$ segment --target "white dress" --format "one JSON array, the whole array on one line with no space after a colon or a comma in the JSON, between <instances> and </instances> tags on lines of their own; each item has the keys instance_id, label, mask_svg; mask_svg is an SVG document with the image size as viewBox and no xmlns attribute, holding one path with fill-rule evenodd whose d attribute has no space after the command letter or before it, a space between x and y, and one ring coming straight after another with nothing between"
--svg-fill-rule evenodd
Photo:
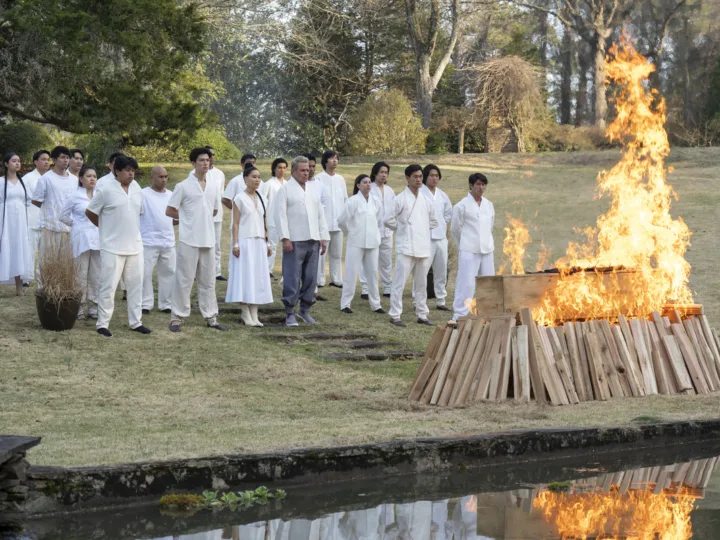
<instances>
[{"instance_id":1,"label":"white dress","mask_svg":"<svg viewBox=\"0 0 720 540\"><path fill-rule=\"evenodd\" d=\"M226 297L225 302L238 302L248 304L267 304L273 302L272 292L267 260L267 243L265 239L265 226L264 222L265 212L259 198L255 197L255 202L244 190L235 197L233 202L240 209L240 219L238 231L238 244L240 248L240 256L236 258L231 251L229 258L229 271Z\"/></svg>"},{"instance_id":2,"label":"white dress","mask_svg":"<svg viewBox=\"0 0 720 540\"><path fill-rule=\"evenodd\" d=\"M31 194L26 192L20 181L7 183L7 199L5 199L6 187L6 181L4 177L0 177L0 227L1 231L0 240L0 282L14 281L15 276L20 276L24 279L31 279L33 275L33 266L29 240L28 218Z\"/></svg>"}]
</instances>

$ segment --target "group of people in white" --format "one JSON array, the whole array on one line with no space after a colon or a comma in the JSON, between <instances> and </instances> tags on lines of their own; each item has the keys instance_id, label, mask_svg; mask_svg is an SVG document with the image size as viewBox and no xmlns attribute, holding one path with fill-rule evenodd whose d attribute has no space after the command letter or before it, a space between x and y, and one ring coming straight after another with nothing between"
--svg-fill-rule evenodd
<instances>
[{"instance_id":1,"label":"group of people in white","mask_svg":"<svg viewBox=\"0 0 720 540\"><path fill-rule=\"evenodd\" d=\"M170 315L169 330L179 333L191 310L191 289L195 282L199 309L209 328L227 331L219 322L215 283L223 279L221 268L223 206L232 212L226 302L240 302L243 323L259 327L258 307L273 302L271 282L278 252L282 254L282 296L287 326L316 322L309 309L317 300L325 300L318 289L326 285L342 288L340 310L349 315L358 279L362 282L361 296L375 313L384 313L380 295L390 298L389 318L394 326L402 326L402 294L410 274L417 323L428 325L427 276L432 267L437 309L447 311L448 226L459 251L453 318L468 315L467 300L474 296L475 276L494 274L493 204L483 196L488 180L481 172L469 175L469 194L453 207L447 194L438 187L443 175L436 165L410 165L404 170L406 187L396 195L387 182L391 166L381 161L355 179L351 197L344 178L338 173L339 155L329 149L321 157L322 172L315 175L316 157L311 154L298 156L289 164L283 157L272 161L272 177L264 183L252 153L242 156L243 172L225 185L225 176L216 166L213 147L194 148L189 155L193 170L170 191L166 169L157 165L150 171L150 185L142 189L135 180L137 161L119 152L108 157L109 172L99 179L95 168L85 165L83 152L59 146L49 152L41 150L32 157L36 169L22 177L20 157L12 151L4 156L1 182L0 282L15 281L17 295L23 295L23 284L35 277L35 253L41 259L50 250L70 242L84 299L78 319L95 318L98 334L108 337L117 286L124 290L130 328L144 335L152 332L142 324L142 316L154 308L153 271L157 269L157 309ZM325 259L330 270L326 282Z\"/></svg>"}]
</instances>

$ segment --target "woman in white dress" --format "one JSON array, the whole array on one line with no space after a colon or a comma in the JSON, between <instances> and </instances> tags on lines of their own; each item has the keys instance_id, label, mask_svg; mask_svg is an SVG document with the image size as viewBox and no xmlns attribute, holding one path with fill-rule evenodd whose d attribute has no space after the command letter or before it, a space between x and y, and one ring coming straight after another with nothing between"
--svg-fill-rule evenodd
<instances>
[{"instance_id":1,"label":"woman in white dress","mask_svg":"<svg viewBox=\"0 0 720 540\"><path fill-rule=\"evenodd\" d=\"M24 296L23 284L23 279L31 279L33 274L33 266L29 238L28 215L31 202L31 195L28 191L20 176L21 162L19 155L14 152L8 152L3 159L3 167L6 175L0 178L0 204L2 214L0 224L0 282L10 282L13 278L16 288L16 296Z\"/></svg>"},{"instance_id":2,"label":"woman in white dress","mask_svg":"<svg viewBox=\"0 0 720 540\"><path fill-rule=\"evenodd\" d=\"M267 226L267 203L258 191L261 184L260 171L252 164L244 169L243 176L247 187L233 199L232 243L232 253L229 264L229 274L226 298L226 302L241 302L241 321L248 326L263 326L258 317L258 305L267 304L273 301L267 258L271 254Z\"/></svg>"},{"instance_id":3,"label":"woman in white dress","mask_svg":"<svg viewBox=\"0 0 720 540\"><path fill-rule=\"evenodd\" d=\"M371 170L370 179L372 183L371 188L371 195L376 198L380 206L380 210L383 221L387 209L392 208L395 195L393 190L387 183L391 167L383 160L374 164ZM382 287L383 296L389 298L392 285L392 269L393 231L385 227L382 222L380 228L381 241L379 252L378 267L380 275L380 283ZM362 285L361 299L368 300L368 292L364 270L361 270L360 281Z\"/></svg>"},{"instance_id":4,"label":"woman in white dress","mask_svg":"<svg viewBox=\"0 0 720 540\"><path fill-rule=\"evenodd\" d=\"M97 319L97 299L101 267L100 260L99 229L88 218L85 212L89 203L92 199L97 182L97 173L93 167L83 166L79 172L79 188L67 199L60 218L62 222L71 227L71 242L79 284L83 292L81 308L78 314L78 320L85 320L86 316L85 308L87 304L87 317L91 319Z\"/></svg>"}]
</instances>

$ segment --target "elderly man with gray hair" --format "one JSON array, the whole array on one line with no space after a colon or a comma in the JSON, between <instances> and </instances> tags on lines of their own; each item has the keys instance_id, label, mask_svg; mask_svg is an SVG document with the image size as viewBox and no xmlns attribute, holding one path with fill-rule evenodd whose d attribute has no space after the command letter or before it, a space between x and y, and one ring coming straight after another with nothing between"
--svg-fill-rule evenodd
<instances>
[{"instance_id":1,"label":"elderly man with gray hair","mask_svg":"<svg viewBox=\"0 0 720 540\"><path fill-rule=\"evenodd\" d=\"M282 266L283 278L283 286L282 301L286 309L286 326L299 326L295 315L295 307L299 301L301 306L296 316L308 324L315 324L316 320L308 313L314 301L314 293L317 281L318 257L324 254L330 237L319 190L313 183L309 183L309 159L300 155L291 161L291 177L277 193L273 209L277 235L281 241L283 252Z\"/></svg>"}]
</instances>

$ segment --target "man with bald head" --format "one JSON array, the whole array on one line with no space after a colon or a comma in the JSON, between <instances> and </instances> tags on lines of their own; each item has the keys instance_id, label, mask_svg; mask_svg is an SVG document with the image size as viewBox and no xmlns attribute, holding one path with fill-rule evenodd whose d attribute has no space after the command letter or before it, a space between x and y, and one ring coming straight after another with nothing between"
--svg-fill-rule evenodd
<instances>
[{"instance_id":1,"label":"man with bald head","mask_svg":"<svg viewBox=\"0 0 720 540\"><path fill-rule=\"evenodd\" d=\"M174 225L174 220L166 215L166 209L172 192L166 188L169 177L165 168L161 166L155 166L151 171L151 185L142 190L144 207L144 212L141 216L140 222L144 253L144 266L142 312L146 314L154 307L153 270L157 264L158 298L158 309L166 314L171 312L171 295L173 286L176 261Z\"/></svg>"}]
</instances>

